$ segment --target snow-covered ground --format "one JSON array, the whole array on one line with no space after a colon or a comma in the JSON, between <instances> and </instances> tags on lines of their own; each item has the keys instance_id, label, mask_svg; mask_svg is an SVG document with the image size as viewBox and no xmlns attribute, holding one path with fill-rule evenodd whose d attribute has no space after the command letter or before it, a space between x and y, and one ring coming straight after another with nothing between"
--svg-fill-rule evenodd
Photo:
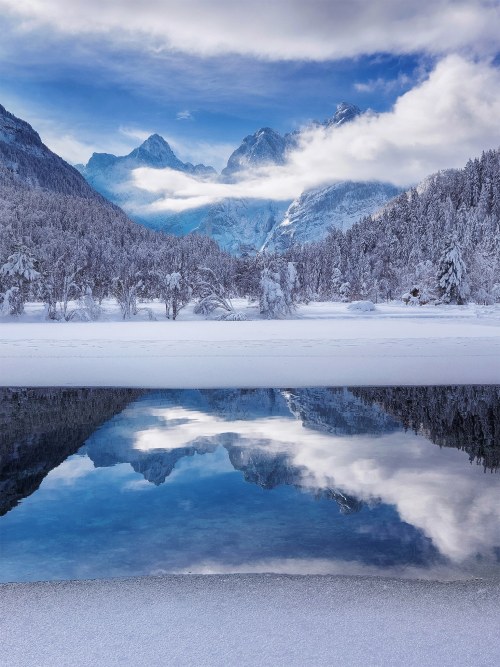
<instances>
[{"instance_id":1,"label":"snow-covered ground","mask_svg":"<svg viewBox=\"0 0 500 667\"><path fill-rule=\"evenodd\" d=\"M199 576L183 575L140 579L0 585L2 649L0 663L12 667L40 665L86 667L90 665L181 666L263 665L310 666L431 666L452 667L469 665L494 666L500 664L500 583L472 581L449 584L360 577L257 575Z\"/></svg>"},{"instance_id":2,"label":"snow-covered ground","mask_svg":"<svg viewBox=\"0 0 500 667\"><path fill-rule=\"evenodd\" d=\"M145 312L135 321L120 322L117 306L108 302L101 321L86 323L69 322L57 323L44 321L41 304L31 304L20 320L3 319L0 324L0 384L6 386L116 386L178 388L233 387L278 387L362 385L500 384L500 307L468 306L411 307L400 304L379 304L373 312L357 312L340 303L315 303L300 307L292 320L260 320L256 307L246 307L244 302L234 304L245 312L250 320L241 322L206 321L194 315L191 308L183 310L178 321L165 320L161 303L144 304L157 315L157 321L149 321Z\"/></svg>"}]
</instances>

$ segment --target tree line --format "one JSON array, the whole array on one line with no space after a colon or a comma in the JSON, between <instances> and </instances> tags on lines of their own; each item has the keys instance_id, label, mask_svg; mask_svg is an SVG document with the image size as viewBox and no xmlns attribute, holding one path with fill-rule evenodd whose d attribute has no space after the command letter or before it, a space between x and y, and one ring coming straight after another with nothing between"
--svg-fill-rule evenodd
<instances>
[{"instance_id":1,"label":"tree line","mask_svg":"<svg viewBox=\"0 0 500 667\"><path fill-rule=\"evenodd\" d=\"M288 316L298 303L313 301L389 300L402 298L407 304L448 303L462 304L470 300L487 305L500 301L500 150L492 150L467 163L464 169L441 172L393 200L375 215L364 218L345 233L333 228L325 240L307 244L294 244L283 254L264 252L236 258L221 249L215 241L198 233L179 238L133 224L122 211L97 195L93 198L55 192L15 181L0 173L0 305L3 314L20 315L27 300L44 301L48 319L98 319L102 299L114 296L125 320L134 316L141 308L148 312L147 300L160 299L165 305L165 316L174 320L185 305L194 300L196 313L233 320L241 317L232 306L231 298L244 297L259 304L262 315L270 318Z\"/></svg>"}]
</instances>

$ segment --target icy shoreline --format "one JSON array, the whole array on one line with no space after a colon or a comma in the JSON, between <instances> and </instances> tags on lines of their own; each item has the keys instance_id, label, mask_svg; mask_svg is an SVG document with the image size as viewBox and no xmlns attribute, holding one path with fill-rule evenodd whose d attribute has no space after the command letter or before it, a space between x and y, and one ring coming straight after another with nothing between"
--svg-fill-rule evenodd
<instances>
[{"instance_id":1,"label":"icy shoreline","mask_svg":"<svg viewBox=\"0 0 500 667\"><path fill-rule=\"evenodd\" d=\"M12 667L28 667L36 664L67 665L210 665L408 665L497 665L500 661L500 646L497 637L500 608L500 582L473 580L465 582L444 583L363 577L258 575L179 575L113 580L0 585L1 610L2 659Z\"/></svg>"},{"instance_id":2,"label":"icy shoreline","mask_svg":"<svg viewBox=\"0 0 500 667\"><path fill-rule=\"evenodd\" d=\"M4 386L62 386L171 388L284 387L325 386L484 384L500 384L500 322L498 308L456 307L410 308L392 305L379 305L374 313L348 313L345 304L311 304L300 309L293 320L252 320L241 322L205 321L185 312L181 321L115 321L111 320L86 323L60 323L44 322L34 316L31 321L3 321L0 325L0 384Z\"/></svg>"}]
</instances>

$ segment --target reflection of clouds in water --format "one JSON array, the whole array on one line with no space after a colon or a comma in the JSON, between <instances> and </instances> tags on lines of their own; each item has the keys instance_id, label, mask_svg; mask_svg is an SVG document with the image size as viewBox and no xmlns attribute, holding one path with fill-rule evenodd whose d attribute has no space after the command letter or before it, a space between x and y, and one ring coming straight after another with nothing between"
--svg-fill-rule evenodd
<instances>
[{"instance_id":1,"label":"reflection of clouds in water","mask_svg":"<svg viewBox=\"0 0 500 667\"><path fill-rule=\"evenodd\" d=\"M280 440L280 434L287 424L297 425L292 418L284 418L270 417L251 420L223 420L215 415L197 410L177 406L172 408L157 409L149 411L150 416L155 416L159 423L154 427L139 429L134 424L130 424L135 433L133 437L133 448L142 451L173 449L191 446L197 441L220 436L224 434L234 434L240 437L256 440ZM175 429L171 430L171 421L175 422Z\"/></svg>"},{"instance_id":2,"label":"reflection of clouds in water","mask_svg":"<svg viewBox=\"0 0 500 667\"><path fill-rule=\"evenodd\" d=\"M452 581L470 579L471 573L464 570L459 570L450 565L436 565L422 567L406 565L380 567L357 561L347 561L318 558L273 558L264 560L255 560L236 564L214 561L195 562L181 568L168 570L157 568L150 571L149 575L180 574L216 574L273 573L295 575L330 575L353 576L373 576L431 580L436 581Z\"/></svg>"},{"instance_id":3,"label":"reflection of clouds in water","mask_svg":"<svg viewBox=\"0 0 500 667\"><path fill-rule=\"evenodd\" d=\"M67 485L71 485L81 478L95 471L94 463L86 456L72 456L66 460L57 467L52 470L43 482L44 488L58 487L62 484Z\"/></svg>"},{"instance_id":4,"label":"reflection of clouds in water","mask_svg":"<svg viewBox=\"0 0 500 667\"><path fill-rule=\"evenodd\" d=\"M500 497L499 480L496 475L485 475L481 467L469 465L464 453L451 449L440 449L421 436L400 432L377 435L336 436L307 428L293 417L262 417L254 420L222 419L198 407L194 409L170 405L161 408L157 400L152 405L146 401L138 402L123 412L116 424L112 421L90 440L100 440L104 434L106 442L99 442L99 446L120 455L122 460L132 460L134 450L136 454L187 447L204 442L239 445L276 454L286 452L292 465L302 470L301 485L312 489L334 487L365 501L376 499L395 506L403 520L422 530L442 553L453 560L461 560L489 550L500 543ZM206 465L206 474L217 474L217 467L210 472L207 458L199 463L201 472Z\"/></svg>"},{"instance_id":5,"label":"reflection of clouds in water","mask_svg":"<svg viewBox=\"0 0 500 667\"><path fill-rule=\"evenodd\" d=\"M146 491L154 489L153 485L145 479L134 479L125 482L122 487L122 491L131 491L135 492Z\"/></svg>"},{"instance_id":6,"label":"reflection of clouds in water","mask_svg":"<svg viewBox=\"0 0 500 667\"><path fill-rule=\"evenodd\" d=\"M337 486L361 499L380 498L382 502L395 505L402 519L422 530L443 554L454 560L464 559L500 543L500 527L499 478L494 475L485 475L481 467L469 465L463 452L451 449L440 449L421 436L408 433L396 433L374 439L363 436L351 438L304 437L300 446L290 450L294 463L308 469L309 483L314 486L321 486L334 480Z\"/></svg>"}]
</instances>

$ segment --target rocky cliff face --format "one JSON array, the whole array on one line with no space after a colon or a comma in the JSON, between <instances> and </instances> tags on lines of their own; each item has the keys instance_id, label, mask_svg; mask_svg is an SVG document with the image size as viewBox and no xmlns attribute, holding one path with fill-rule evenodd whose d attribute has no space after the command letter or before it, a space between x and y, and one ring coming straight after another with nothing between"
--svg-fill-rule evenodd
<instances>
[{"instance_id":1,"label":"rocky cliff face","mask_svg":"<svg viewBox=\"0 0 500 667\"><path fill-rule=\"evenodd\" d=\"M44 188L58 194L76 196L88 199L102 199L89 185L77 170L47 148L42 142L37 132L26 122L16 117L0 105L0 185L14 185L18 184L36 187Z\"/></svg>"},{"instance_id":2,"label":"rocky cliff face","mask_svg":"<svg viewBox=\"0 0 500 667\"><path fill-rule=\"evenodd\" d=\"M322 188L306 191L288 207L281 222L274 226L264 244L270 250L283 250L295 243L305 243L325 238L330 228L336 228L346 232L357 221L375 212L400 193L400 189L385 183L347 181Z\"/></svg>"}]
</instances>

